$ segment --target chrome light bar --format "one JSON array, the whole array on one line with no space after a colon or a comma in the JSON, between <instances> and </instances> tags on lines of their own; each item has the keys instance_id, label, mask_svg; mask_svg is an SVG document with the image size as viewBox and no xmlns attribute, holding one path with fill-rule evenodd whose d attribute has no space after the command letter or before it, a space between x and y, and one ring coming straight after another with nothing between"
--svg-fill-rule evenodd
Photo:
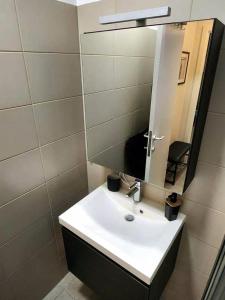
<instances>
[{"instance_id":1,"label":"chrome light bar","mask_svg":"<svg viewBox=\"0 0 225 300\"><path fill-rule=\"evenodd\" d=\"M167 6L163 6L165 7L160 7L142 10L133 11L122 13L112 15L100 16L99 19L99 23L102 24L110 24L123 22L132 21L140 21L148 19L170 16L171 14L171 8Z\"/></svg>"}]
</instances>

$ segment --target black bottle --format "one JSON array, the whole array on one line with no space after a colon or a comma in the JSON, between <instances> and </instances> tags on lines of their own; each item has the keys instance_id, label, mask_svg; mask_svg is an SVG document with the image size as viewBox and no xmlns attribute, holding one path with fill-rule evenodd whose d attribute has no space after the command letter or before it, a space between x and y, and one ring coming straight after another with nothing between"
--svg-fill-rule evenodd
<instances>
[{"instance_id":1,"label":"black bottle","mask_svg":"<svg viewBox=\"0 0 225 300\"><path fill-rule=\"evenodd\" d=\"M177 193L172 193L171 196L170 194L166 200L165 207L165 217L170 221L176 220L179 212L179 209L181 205L181 200L177 198Z\"/></svg>"},{"instance_id":2,"label":"black bottle","mask_svg":"<svg viewBox=\"0 0 225 300\"><path fill-rule=\"evenodd\" d=\"M120 190L121 184L121 180L119 175L115 174L112 174L107 176L107 186L110 191L116 192Z\"/></svg>"}]
</instances>

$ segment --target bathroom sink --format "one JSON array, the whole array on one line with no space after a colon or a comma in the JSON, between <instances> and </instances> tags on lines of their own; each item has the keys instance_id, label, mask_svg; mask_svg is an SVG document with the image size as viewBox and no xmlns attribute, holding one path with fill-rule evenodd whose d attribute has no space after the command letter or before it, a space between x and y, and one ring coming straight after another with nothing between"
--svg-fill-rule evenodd
<instances>
[{"instance_id":1,"label":"bathroom sink","mask_svg":"<svg viewBox=\"0 0 225 300\"><path fill-rule=\"evenodd\" d=\"M164 211L162 206L153 202L143 203L145 202L134 203L132 199L128 198L121 192L115 193L108 191L107 187L104 185L98 188L68 210L59 217L60 224L68 229L84 240L137 277L146 283L150 284L160 265L181 228L184 222L185 218L184 214L179 214L177 220L170 222L164 217Z\"/></svg>"}]
</instances>

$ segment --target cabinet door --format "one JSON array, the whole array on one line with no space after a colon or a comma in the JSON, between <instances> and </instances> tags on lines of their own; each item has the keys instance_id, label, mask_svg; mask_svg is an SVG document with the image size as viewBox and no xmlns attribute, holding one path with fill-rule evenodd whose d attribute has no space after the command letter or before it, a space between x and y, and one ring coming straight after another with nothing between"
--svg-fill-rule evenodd
<instances>
[{"instance_id":1,"label":"cabinet door","mask_svg":"<svg viewBox=\"0 0 225 300\"><path fill-rule=\"evenodd\" d=\"M149 132L150 138L149 143L151 143L151 152L149 157L147 157L146 167L146 181L158 186L164 187L167 164L171 132L172 116L176 91L180 62L179 58L182 51L184 36L184 31L175 25L171 25L159 26L157 38L156 53L154 70L152 95L150 115ZM162 139L154 140L154 136Z\"/></svg>"},{"instance_id":2,"label":"cabinet door","mask_svg":"<svg viewBox=\"0 0 225 300\"><path fill-rule=\"evenodd\" d=\"M149 300L149 287L131 275L126 271L99 252L91 246L63 227L63 235L68 267L71 272L83 282L92 289L104 299L111 300Z\"/></svg>"}]
</instances>

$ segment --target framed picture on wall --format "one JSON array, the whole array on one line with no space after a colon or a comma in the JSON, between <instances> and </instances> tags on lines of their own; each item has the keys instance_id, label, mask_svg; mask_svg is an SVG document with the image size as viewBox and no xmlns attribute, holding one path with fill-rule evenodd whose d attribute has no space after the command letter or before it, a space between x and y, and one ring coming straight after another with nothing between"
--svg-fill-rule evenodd
<instances>
[{"instance_id":1,"label":"framed picture on wall","mask_svg":"<svg viewBox=\"0 0 225 300\"><path fill-rule=\"evenodd\" d=\"M184 84L186 80L187 73L189 60L190 52L182 51L180 66L179 75L178 84Z\"/></svg>"}]
</instances>

